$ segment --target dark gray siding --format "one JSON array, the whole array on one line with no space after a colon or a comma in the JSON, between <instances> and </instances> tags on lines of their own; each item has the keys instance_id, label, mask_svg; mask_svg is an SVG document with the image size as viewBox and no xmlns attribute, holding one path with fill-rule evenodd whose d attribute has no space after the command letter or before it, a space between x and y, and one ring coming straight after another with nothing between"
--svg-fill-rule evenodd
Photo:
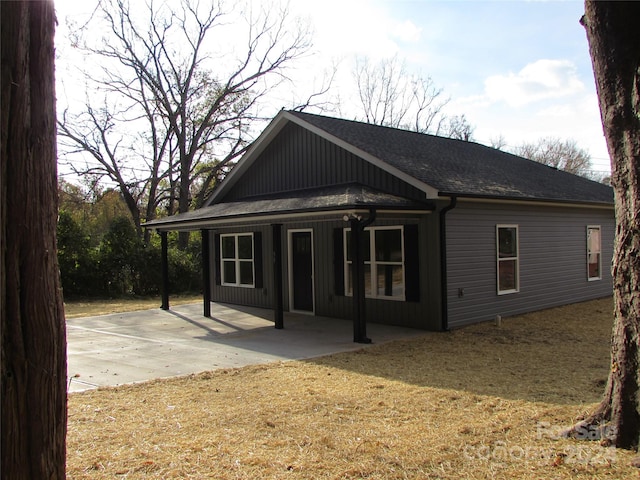
<instances>
[{"instance_id":1,"label":"dark gray siding","mask_svg":"<svg viewBox=\"0 0 640 480\"><path fill-rule=\"evenodd\" d=\"M485 203L463 203L446 215L449 324L451 328L492 319L497 315L506 316L612 295L611 264L615 226L613 209L525 206L507 206ZM496 279L496 224L515 224L519 226L520 292L497 296ZM588 281L586 265L586 225L600 225L602 234L602 280Z\"/></svg>"},{"instance_id":2,"label":"dark gray siding","mask_svg":"<svg viewBox=\"0 0 640 480\"><path fill-rule=\"evenodd\" d=\"M432 214L419 217L393 218L379 218L374 225L400 225L419 224L418 240L421 246L419 257L420 297L419 302L409 302L373 299L366 299L367 321L434 330L439 329L441 315L439 297L439 253L437 247L437 214ZM314 248L314 275L315 315L319 316L350 319L352 315L352 297L337 295L335 289L334 248L333 237L335 228L343 228L347 225L341 219L331 218L324 218L311 221L294 222L283 225L282 239L284 290L284 310L289 311L288 248L288 234L289 230L312 229ZM273 273L271 228L268 224L249 227L229 227L216 229L212 233L237 233L260 230L262 234L263 251L264 289L252 289L233 287L223 287L212 282L212 301L273 308ZM216 256L212 253L212 264Z\"/></svg>"},{"instance_id":3,"label":"dark gray siding","mask_svg":"<svg viewBox=\"0 0 640 480\"><path fill-rule=\"evenodd\" d=\"M247 197L309 188L351 183L360 183L390 193L423 201L425 196L422 191L404 182L345 150L305 129L290 123L277 136L242 177L242 181L237 184L227 193L222 201L232 201Z\"/></svg>"},{"instance_id":4,"label":"dark gray siding","mask_svg":"<svg viewBox=\"0 0 640 480\"><path fill-rule=\"evenodd\" d=\"M439 275L437 250L434 243L437 233L434 227L437 215L424 215L422 219L412 218L378 219L374 226L393 225L419 224L419 241L422 247L419 255L420 271L420 302L410 302L374 299L367 299L365 305L367 320L376 323L381 323L425 329L437 330L440 324L439 293ZM341 221L326 222L288 224L285 230L296 229L313 228L314 248L316 315L321 316L352 319L353 297L335 294L335 285L333 233L334 228L345 228L345 223ZM285 277L285 292L288 292L288 281ZM284 302L288 309L288 297Z\"/></svg>"},{"instance_id":5,"label":"dark gray siding","mask_svg":"<svg viewBox=\"0 0 640 480\"><path fill-rule=\"evenodd\" d=\"M212 301L219 302L268 308L273 307L273 271L271 265L267 269L267 264L272 262L272 250L273 248L271 227L268 225L260 225L256 226L239 226L228 229L218 229L210 231L211 243L211 254L212 272L211 276L212 290L211 294ZM262 234L263 282L263 288L246 288L217 285L215 280L216 276L216 268L215 263L218 256L214 247L214 238L215 234L226 233L233 233L256 232L259 230Z\"/></svg>"}]
</instances>

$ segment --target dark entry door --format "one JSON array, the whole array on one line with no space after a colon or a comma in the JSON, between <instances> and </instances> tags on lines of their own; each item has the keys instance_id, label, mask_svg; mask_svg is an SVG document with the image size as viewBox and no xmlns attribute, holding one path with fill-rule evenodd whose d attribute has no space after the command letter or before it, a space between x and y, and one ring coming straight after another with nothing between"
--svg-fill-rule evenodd
<instances>
[{"instance_id":1,"label":"dark entry door","mask_svg":"<svg viewBox=\"0 0 640 480\"><path fill-rule=\"evenodd\" d=\"M308 231L298 231L296 232L291 232L291 245L292 299L292 310L313 312L314 308L313 301L313 261L312 232Z\"/></svg>"}]
</instances>

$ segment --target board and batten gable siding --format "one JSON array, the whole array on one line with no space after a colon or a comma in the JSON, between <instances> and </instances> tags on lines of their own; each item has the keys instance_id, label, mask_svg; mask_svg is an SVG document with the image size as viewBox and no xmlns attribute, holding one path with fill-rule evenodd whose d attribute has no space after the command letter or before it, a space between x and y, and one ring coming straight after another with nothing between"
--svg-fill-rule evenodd
<instances>
[{"instance_id":1,"label":"board and batten gable siding","mask_svg":"<svg viewBox=\"0 0 640 480\"><path fill-rule=\"evenodd\" d=\"M287 124L242 176L242 180L232 187L222 200L226 202L239 200L248 197L312 188L354 183L359 183L385 192L418 200L424 200L426 196L423 192L357 156L311 132L295 124Z\"/></svg>"},{"instance_id":2,"label":"board and batten gable siding","mask_svg":"<svg viewBox=\"0 0 640 480\"><path fill-rule=\"evenodd\" d=\"M524 206L462 202L446 216L447 251L447 273L448 323L450 328L494 319L496 315L509 316L612 295L611 263L615 230L614 209L543 206ZM497 295L496 225L517 225L519 240L519 292ZM587 266L586 238L588 225L599 225L601 229L601 280L587 281Z\"/></svg>"}]
</instances>

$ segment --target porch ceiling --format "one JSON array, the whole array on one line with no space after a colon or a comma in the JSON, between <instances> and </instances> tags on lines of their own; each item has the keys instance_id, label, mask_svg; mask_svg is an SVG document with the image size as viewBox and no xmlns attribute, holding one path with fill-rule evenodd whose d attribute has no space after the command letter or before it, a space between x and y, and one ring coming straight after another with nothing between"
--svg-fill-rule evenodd
<instances>
[{"instance_id":1,"label":"porch ceiling","mask_svg":"<svg viewBox=\"0 0 640 480\"><path fill-rule=\"evenodd\" d=\"M359 184L348 184L285 192L264 196L247 198L240 201L218 203L189 212L147 222L144 226L162 231L175 230L195 230L223 223L246 221L291 218L313 215L320 215L336 211L366 210L371 209L397 211L428 212L435 209L433 202L422 202L379 191Z\"/></svg>"}]
</instances>

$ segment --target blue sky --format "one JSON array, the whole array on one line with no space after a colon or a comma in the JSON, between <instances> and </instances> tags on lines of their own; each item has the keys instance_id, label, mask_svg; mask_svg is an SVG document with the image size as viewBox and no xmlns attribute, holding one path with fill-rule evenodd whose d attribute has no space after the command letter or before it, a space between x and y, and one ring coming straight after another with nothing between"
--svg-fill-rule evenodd
<instances>
[{"instance_id":1,"label":"blue sky","mask_svg":"<svg viewBox=\"0 0 640 480\"><path fill-rule=\"evenodd\" d=\"M306 92L331 64L338 62L339 70L335 85L343 102L340 111L343 116L352 118L358 114L357 107L349 102L354 96L352 74L355 56L366 56L375 61L396 56L405 62L409 71L427 76L451 98L446 112L453 115L464 114L475 128L475 140L487 144L501 135L509 147L551 136L574 140L591 154L594 171L609 171L609 161L601 125L585 32L579 21L584 7L581 1L393 0L290 0L290 11L308 23L313 31L313 56L296 64L296 71L291 72L293 88ZM72 0L55 0L61 17L59 35L64 35L64 16L78 13L79 4ZM283 96L273 104L274 113L285 105ZM67 87L65 91L59 87L59 98L65 103L65 93L76 89ZM264 6L268 0L247 0ZM83 2L83 9L94 1Z\"/></svg>"},{"instance_id":2,"label":"blue sky","mask_svg":"<svg viewBox=\"0 0 640 480\"><path fill-rule=\"evenodd\" d=\"M595 170L608 171L609 161L601 124L585 32L579 22L584 10L583 1L478 1L386 0L328 0L322 2L292 1L294 9L304 4L316 32L315 45L322 58L342 56L347 71L351 55L366 55L373 59L394 56L405 59L410 70L428 76L450 96L449 113L459 115L463 113L476 128L475 138L483 144L501 135L510 146L550 136L573 139L591 154ZM342 10L343 19L334 18Z\"/></svg>"}]
</instances>

